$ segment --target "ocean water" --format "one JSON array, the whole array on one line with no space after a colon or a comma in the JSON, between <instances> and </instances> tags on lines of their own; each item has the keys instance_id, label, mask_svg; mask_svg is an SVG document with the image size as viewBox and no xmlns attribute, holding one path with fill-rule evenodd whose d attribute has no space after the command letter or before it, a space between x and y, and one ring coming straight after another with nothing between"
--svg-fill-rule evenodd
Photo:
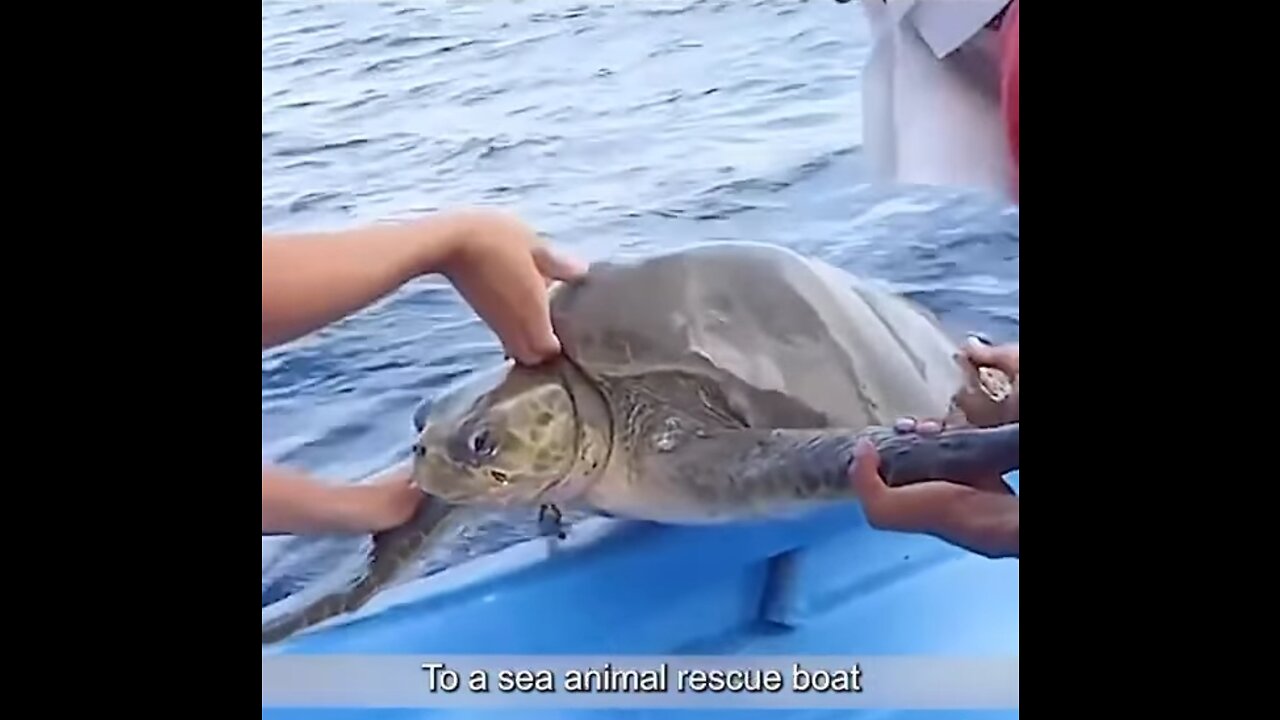
<instances>
[{"instance_id":1,"label":"ocean water","mask_svg":"<svg viewBox=\"0 0 1280 720\"><path fill-rule=\"evenodd\" d=\"M334 228L464 205L496 205L515 211L561 247L587 260L718 240L777 242L849 270L886 279L936 312L956 334L979 329L1000 342L1018 338L1018 214L1005 202L957 190L881 187L870 182L861 164L860 69L870 48L861 8L828 0L670 0L571 2L565 0L263 1L262 6L262 223L264 231ZM314 471L331 482L355 482L409 456L413 409L448 382L502 356L496 339L445 282L427 277L326 330L262 354L262 459ZM363 539L263 538L263 621L287 594L343 582L361 567L369 542ZM455 542L422 560L418 576L534 534L535 518L481 517Z\"/></svg>"}]
</instances>

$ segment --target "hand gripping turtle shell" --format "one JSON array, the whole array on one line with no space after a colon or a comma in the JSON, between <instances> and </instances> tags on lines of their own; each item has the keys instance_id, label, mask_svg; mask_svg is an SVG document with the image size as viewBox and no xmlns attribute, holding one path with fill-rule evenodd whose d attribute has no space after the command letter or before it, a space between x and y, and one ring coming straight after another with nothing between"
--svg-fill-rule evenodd
<instances>
[{"instance_id":1,"label":"hand gripping turtle shell","mask_svg":"<svg viewBox=\"0 0 1280 720\"><path fill-rule=\"evenodd\" d=\"M957 346L928 311L882 286L777 246L717 243L668 253L629 263L596 263L585 279L553 288L552 321L564 351L562 357L534 368L508 363L471 376L416 413L415 483L433 497L406 525L376 538L371 571L359 583L264 631L264 642L360 606L432 539L450 530L451 506L478 505L581 510L614 517L680 524L702 524L791 515L818 504L854 500L848 472L858 438L871 437L880 453L882 474L892 486L939 477L963 482L1005 473L1018 465L1018 425L999 423L1011 384L1002 376L978 373L961 358ZM948 429L937 435L903 434L893 428L895 418L946 418Z\"/></svg>"}]
</instances>

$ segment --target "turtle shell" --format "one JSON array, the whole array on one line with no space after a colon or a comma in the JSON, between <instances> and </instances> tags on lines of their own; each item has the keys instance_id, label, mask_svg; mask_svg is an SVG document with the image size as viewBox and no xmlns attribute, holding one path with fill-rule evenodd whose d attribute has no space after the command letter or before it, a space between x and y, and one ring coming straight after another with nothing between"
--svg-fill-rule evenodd
<instances>
[{"instance_id":1,"label":"turtle shell","mask_svg":"<svg viewBox=\"0 0 1280 720\"><path fill-rule=\"evenodd\" d=\"M552 321L567 357L597 380L642 382L673 371L690 374L725 393L735 412L751 427L862 427L887 424L904 415L942 418L965 380L956 345L929 311L880 283L856 276L777 245L717 242L633 261L595 263L584 280L556 286L551 302Z\"/></svg>"}]
</instances>

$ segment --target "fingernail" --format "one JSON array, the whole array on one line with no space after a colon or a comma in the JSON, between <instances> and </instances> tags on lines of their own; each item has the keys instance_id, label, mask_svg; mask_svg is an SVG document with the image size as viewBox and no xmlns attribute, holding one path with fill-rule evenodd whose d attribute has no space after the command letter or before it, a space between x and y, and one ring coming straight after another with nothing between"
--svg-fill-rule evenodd
<instances>
[{"instance_id":1,"label":"fingernail","mask_svg":"<svg viewBox=\"0 0 1280 720\"><path fill-rule=\"evenodd\" d=\"M553 255L559 262L563 269L567 270L569 274L576 275L585 274L589 267L587 263L578 257L563 251L554 251Z\"/></svg>"},{"instance_id":2,"label":"fingernail","mask_svg":"<svg viewBox=\"0 0 1280 720\"><path fill-rule=\"evenodd\" d=\"M531 353L542 358L550 357L560 352L561 346L557 336L552 333L543 336L537 341L531 344Z\"/></svg>"},{"instance_id":3,"label":"fingernail","mask_svg":"<svg viewBox=\"0 0 1280 720\"><path fill-rule=\"evenodd\" d=\"M976 332L970 332L968 339L968 344L972 347L991 347L995 344L984 334Z\"/></svg>"},{"instance_id":4,"label":"fingernail","mask_svg":"<svg viewBox=\"0 0 1280 720\"><path fill-rule=\"evenodd\" d=\"M909 433L915 428L916 424L915 419L908 417L904 417L897 420L894 425L896 431L903 433Z\"/></svg>"}]
</instances>

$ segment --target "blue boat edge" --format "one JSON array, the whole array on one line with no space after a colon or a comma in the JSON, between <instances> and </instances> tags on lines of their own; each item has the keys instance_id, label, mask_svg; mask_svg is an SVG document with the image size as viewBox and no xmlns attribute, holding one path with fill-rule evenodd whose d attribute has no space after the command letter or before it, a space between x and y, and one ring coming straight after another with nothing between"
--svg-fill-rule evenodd
<instances>
[{"instance_id":1,"label":"blue boat edge","mask_svg":"<svg viewBox=\"0 0 1280 720\"><path fill-rule=\"evenodd\" d=\"M792 520L709 527L675 527L601 519L578 525L557 549L547 540L531 540L391 589L360 611L262 649L268 654L647 655L885 655L1018 657L1018 559L987 560L928 536L879 531L869 527L856 502ZM263 708L263 718L397 719L489 716L488 711L411 708ZM1018 710L895 711L893 710L768 710L789 717L830 717L905 718L924 712L931 718L1013 718ZM576 717L585 712L607 717L702 716L706 711L614 710L519 711L519 717ZM717 717L765 710L716 710ZM1020 474L1015 471L1005 477L1016 493Z\"/></svg>"}]
</instances>

